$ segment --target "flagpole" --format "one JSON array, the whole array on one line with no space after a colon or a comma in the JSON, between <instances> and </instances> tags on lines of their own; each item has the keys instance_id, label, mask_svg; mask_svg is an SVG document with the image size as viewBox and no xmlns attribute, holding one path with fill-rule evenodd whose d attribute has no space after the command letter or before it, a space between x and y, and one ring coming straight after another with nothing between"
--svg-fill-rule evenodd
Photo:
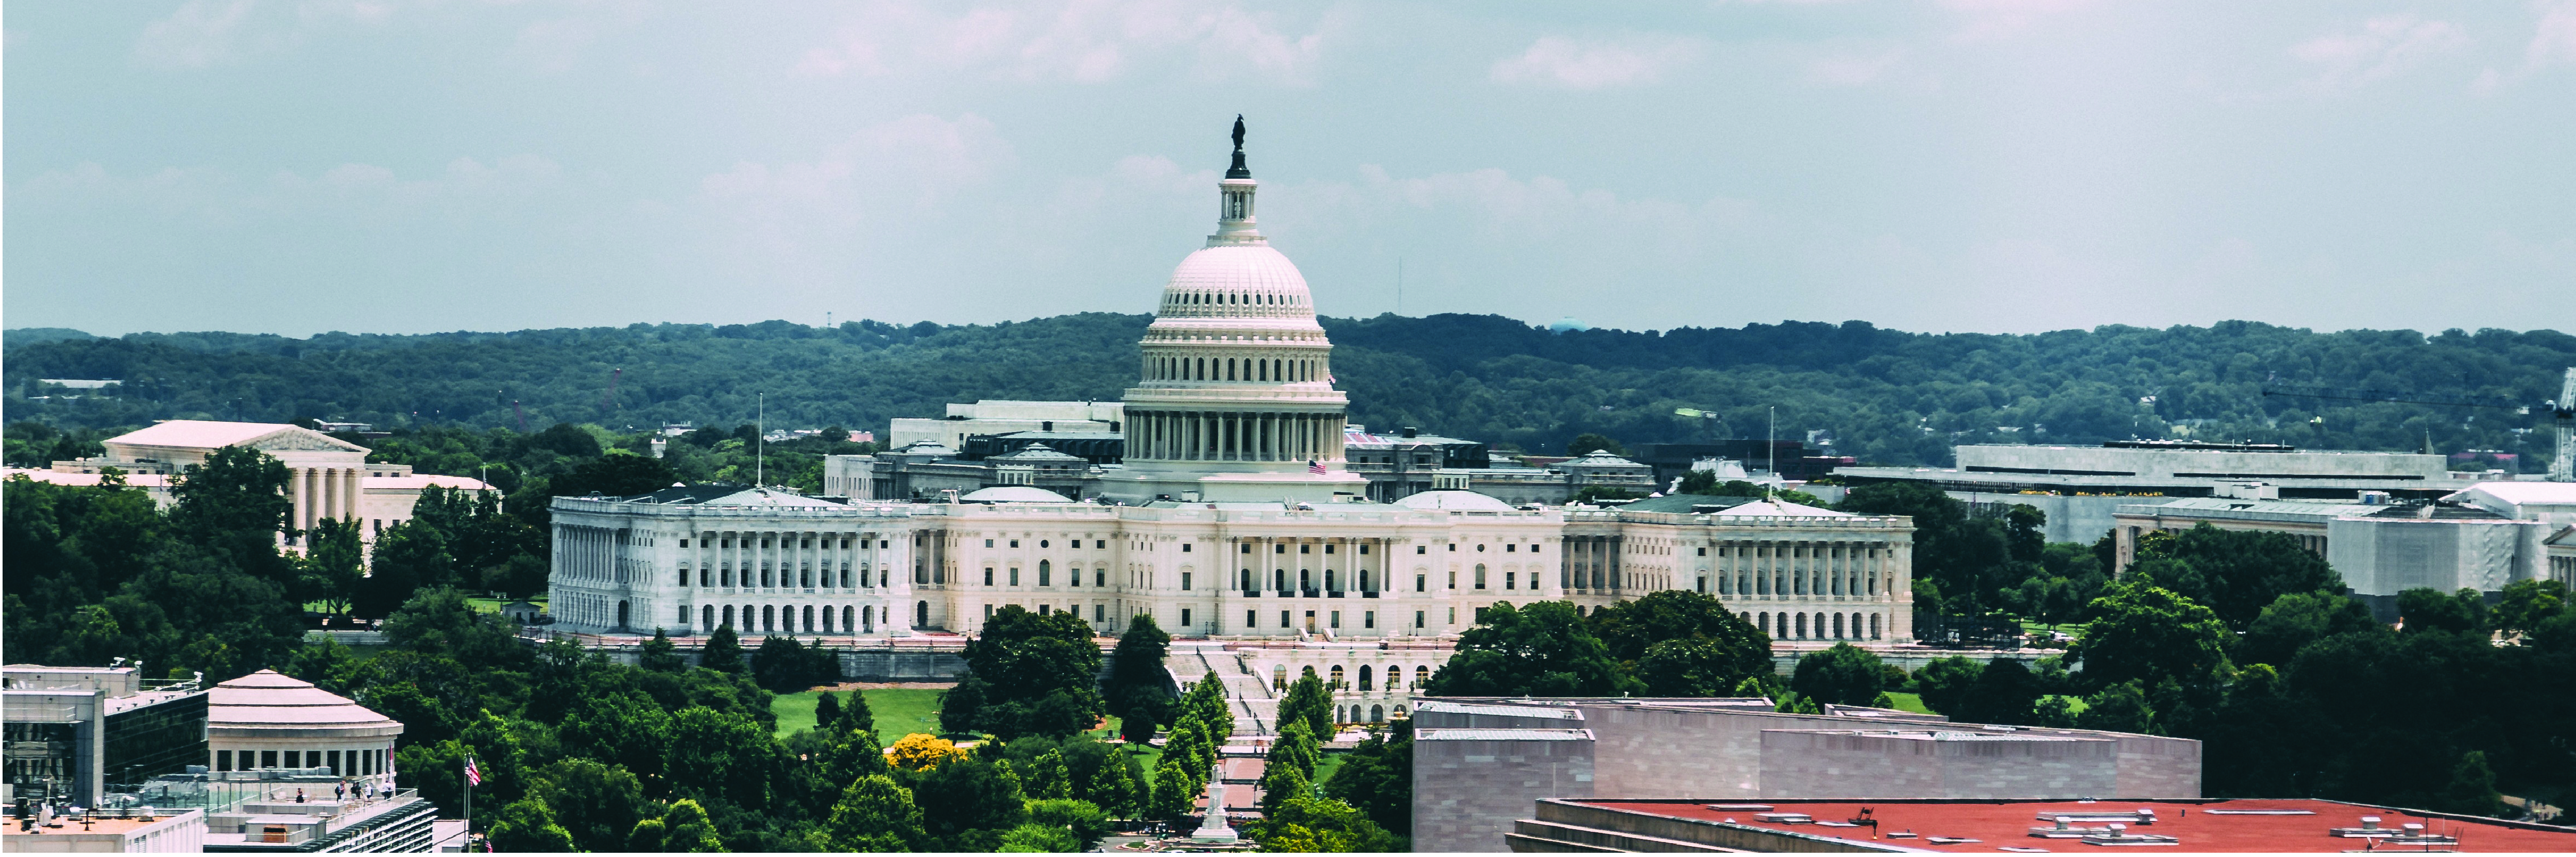
<instances>
[{"instance_id":1,"label":"flagpole","mask_svg":"<svg viewBox=\"0 0 2576 857\"><path fill-rule=\"evenodd\" d=\"M460 780L464 787L463 795L465 828L466 839L464 845L470 852L472 839L471 826L471 791L473 787L473 778L469 775L472 767L472 760L469 755L465 760L464 768L460 770Z\"/></svg>"}]
</instances>

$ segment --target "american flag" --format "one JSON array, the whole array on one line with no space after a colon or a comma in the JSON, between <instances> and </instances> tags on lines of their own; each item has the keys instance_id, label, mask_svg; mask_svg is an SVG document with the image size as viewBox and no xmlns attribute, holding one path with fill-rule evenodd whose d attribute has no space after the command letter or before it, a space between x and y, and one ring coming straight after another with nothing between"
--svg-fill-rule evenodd
<instances>
[{"instance_id":1,"label":"american flag","mask_svg":"<svg viewBox=\"0 0 2576 857\"><path fill-rule=\"evenodd\" d=\"M1315 475L1325 475L1328 469L1318 461L1310 459L1308 463L1308 473Z\"/></svg>"},{"instance_id":2,"label":"american flag","mask_svg":"<svg viewBox=\"0 0 2576 857\"><path fill-rule=\"evenodd\" d=\"M469 786L478 786L481 781L479 770L473 758L469 757L465 760L464 773L468 781Z\"/></svg>"}]
</instances>

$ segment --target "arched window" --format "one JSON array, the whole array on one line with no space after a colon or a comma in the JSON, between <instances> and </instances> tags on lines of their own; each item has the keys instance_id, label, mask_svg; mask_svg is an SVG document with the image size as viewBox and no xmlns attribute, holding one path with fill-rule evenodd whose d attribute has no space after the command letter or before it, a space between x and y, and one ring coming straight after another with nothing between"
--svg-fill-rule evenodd
<instances>
[{"instance_id":1,"label":"arched window","mask_svg":"<svg viewBox=\"0 0 2576 857\"><path fill-rule=\"evenodd\" d=\"M720 616L719 627L734 625L734 608L730 604L722 607Z\"/></svg>"},{"instance_id":2,"label":"arched window","mask_svg":"<svg viewBox=\"0 0 2576 857\"><path fill-rule=\"evenodd\" d=\"M1287 573L1286 569L1279 569L1274 571L1274 576L1275 582L1274 589L1279 591L1284 594L1289 588L1288 584Z\"/></svg>"},{"instance_id":3,"label":"arched window","mask_svg":"<svg viewBox=\"0 0 2576 857\"><path fill-rule=\"evenodd\" d=\"M1844 616L1838 613L1833 616L1832 626L1834 639L1842 639L1844 636Z\"/></svg>"},{"instance_id":4,"label":"arched window","mask_svg":"<svg viewBox=\"0 0 2576 857\"><path fill-rule=\"evenodd\" d=\"M1770 620L1770 614L1764 612L1757 615L1756 626L1768 633L1771 627Z\"/></svg>"},{"instance_id":5,"label":"arched window","mask_svg":"<svg viewBox=\"0 0 2576 857\"><path fill-rule=\"evenodd\" d=\"M1473 574L1473 589L1482 590L1487 588L1487 567L1482 564L1475 564Z\"/></svg>"},{"instance_id":6,"label":"arched window","mask_svg":"<svg viewBox=\"0 0 2576 857\"><path fill-rule=\"evenodd\" d=\"M617 626L624 629L629 623L629 603L622 600L618 602L616 615L617 619Z\"/></svg>"},{"instance_id":7,"label":"arched window","mask_svg":"<svg viewBox=\"0 0 2576 857\"><path fill-rule=\"evenodd\" d=\"M1051 561L1042 559L1038 565L1038 586L1051 586Z\"/></svg>"},{"instance_id":8,"label":"arched window","mask_svg":"<svg viewBox=\"0 0 2576 857\"><path fill-rule=\"evenodd\" d=\"M812 633L816 631L815 611L813 606L810 605L803 608L803 628L806 633Z\"/></svg>"},{"instance_id":9,"label":"arched window","mask_svg":"<svg viewBox=\"0 0 2576 857\"><path fill-rule=\"evenodd\" d=\"M862 607L861 614L864 632L873 633L874 629L875 618L872 605Z\"/></svg>"},{"instance_id":10,"label":"arched window","mask_svg":"<svg viewBox=\"0 0 2576 857\"><path fill-rule=\"evenodd\" d=\"M1255 591L1251 569L1242 569L1239 574L1240 582L1239 588L1246 593L1249 594Z\"/></svg>"},{"instance_id":11,"label":"arched window","mask_svg":"<svg viewBox=\"0 0 2576 857\"><path fill-rule=\"evenodd\" d=\"M1805 639L1807 636L1807 614L1801 613L1795 615L1795 633L1797 639Z\"/></svg>"},{"instance_id":12,"label":"arched window","mask_svg":"<svg viewBox=\"0 0 2576 857\"><path fill-rule=\"evenodd\" d=\"M1370 712L1369 722L1374 723L1381 723L1385 722L1385 708L1381 705L1371 705Z\"/></svg>"},{"instance_id":13,"label":"arched window","mask_svg":"<svg viewBox=\"0 0 2576 857\"><path fill-rule=\"evenodd\" d=\"M1340 592L1341 588L1338 584L1337 572L1333 569L1328 568L1324 571L1325 589L1332 592Z\"/></svg>"},{"instance_id":14,"label":"arched window","mask_svg":"<svg viewBox=\"0 0 2576 857\"><path fill-rule=\"evenodd\" d=\"M1274 665L1272 672L1272 685L1274 691L1285 691L1288 683L1287 674L1287 667L1283 665Z\"/></svg>"},{"instance_id":15,"label":"arched window","mask_svg":"<svg viewBox=\"0 0 2576 857\"><path fill-rule=\"evenodd\" d=\"M855 607L845 605L840 609L842 633L848 634L856 632L857 626L853 623Z\"/></svg>"},{"instance_id":16,"label":"arched window","mask_svg":"<svg viewBox=\"0 0 2576 857\"><path fill-rule=\"evenodd\" d=\"M1870 639L1876 640L1881 638L1881 622L1880 615L1874 613L1869 616L1870 635Z\"/></svg>"},{"instance_id":17,"label":"arched window","mask_svg":"<svg viewBox=\"0 0 2576 857\"><path fill-rule=\"evenodd\" d=\"M825 607L822 612L821 632L827 634L832 632L834 628L835 609L829 607Z\"/></svg>"},{"instance_id":18,"label":"arched window","mask_svg":"<svg viewBox=\"0 0 2576 857\"><path fill-rule=\"evenodd\" d=\"M1364 569L1360 571L1360 589L1365 593L1372 593L1376 591L1373 585L1373 580L1372 573L1368 570Z\"/></svg>"},{"instance_id":19,"label":"arched window","mask_svg":"<svg viewBox=\"0 0 2576 857\"><path fill-rule=\"evenodd\" d=\"M1426 665L1419 665L1414 669L1413 686L1417 691L1428 684L1431 676L1431 669Z\"/></svg>"},{"instance_id":20,"label":"arched window","mask_svg":"<svg viewBox=\"0 0 2576 857\"><path fill-rule=\"evenodd\" d=\"M916 605L914 627L928 627L929 606L926 601L918 601Z\"/></svg>"},{"instance_id":21,"label":"arched window","mask_svg":"<svg viewBox=\"0 0 2576 857\"><path fill-rule=\"evenodd\" d=\"M1301 668L1301 678L1309 678L1318 676L1314 666L1308 665Z\"/></svg>"},{"instance_id":22,"label":"arched window","mask_svg":"<svg viewBox=\"0 0 2576 857\"><path fill-rule=\"evenodd\" d=\"M1300 569L1298 575L1299 589L1302 591L1314 591L1314 583L1311 569Z\"/></svg>"},{"instance_id":23,"label":"arched window","mask_svg":"<svg viewBox=\"0 0 2576 857\"><path fill-rule=\"evenodd\" d=\"M775 606L762 606L761 611L761 630L765 632L775 632Z\"/></svg>"},{"instance_id":24,"label":"arched window","mask_svg":"<svg viewBox=\"0 0 2576 857\"><path fill-rule=\"evenodd\" d=\"M1374 690L1372 679L1372 668L1367 665L1363 665L1358 668L1358 691L1367 692Z\"/></svg>"},{"instance_id":25,"label":"arched window","mask_svg":"<svg viewBox=\"0 0 2576 857\"><path fill-rule=\"evenodd\" d=\"M1345 687L1345 671L1342 665L1332 665L1329 671L1328 687L1334 690L1339 690Z\"/></svg>"}]
</instances>

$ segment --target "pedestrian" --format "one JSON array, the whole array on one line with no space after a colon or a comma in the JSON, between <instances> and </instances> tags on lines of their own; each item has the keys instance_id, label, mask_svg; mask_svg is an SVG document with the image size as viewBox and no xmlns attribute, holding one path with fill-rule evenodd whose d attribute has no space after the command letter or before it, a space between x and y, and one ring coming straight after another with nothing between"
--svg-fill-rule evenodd
<instances>
[{"instance_id":1,"label":"pedestrian","mask_svg":"<svg viewBox=\"0 0 2576 857\"><path fill-rule=\"evenodd\" d=\"M304 788L298 788L295 799L295 803L302 804L307 802L307 797Z\"/></svg>"}]
</instances>

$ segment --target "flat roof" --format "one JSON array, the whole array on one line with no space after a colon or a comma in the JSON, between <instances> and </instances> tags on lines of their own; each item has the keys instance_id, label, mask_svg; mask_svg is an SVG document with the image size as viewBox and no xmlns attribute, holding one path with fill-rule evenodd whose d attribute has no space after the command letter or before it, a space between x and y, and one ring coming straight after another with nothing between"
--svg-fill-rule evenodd
<instances>
[{"instance_id":1,"label":"flat roof","mask_svg":"<svg viewBox=\"0 0 2576 857\"><path fill-rule=\"evenodd\" d=\"M2458 837L2458 843L2432 849L2472 852L2576 852L2576 830L2317 799L2274 799L1990 801L1894 800L1875 801L1570 799L1566 803L1673 818L1732 823L1739 826L1926 851L1995 854L2007 847L2081 852L2095 849L2078 839L2036 837L2030 829L2055 825L2044 816L2131 813L2143 808L2155 811L2154 824L2128 823L2128 833L2175 837L2173 850L2183 852L2332 853L2363 850L2366 840L2334 835L2332 828L2361 828L2363 816L2378 816L2378 826L2396 831L2408 823L2423 824L2428 833ZM1798 813L1820 822L1846 823L1867 808L1877 828L1765 820L1756 814ZM2369 843L2382 851L2423 850L2423 846L2382 842ZM2073 821L2074 826L2101 827L2102 821ZM1890 833L1913 833L1912 838L1890 838Z\"/></svg>"},{"instance_id":2,"label":"flat roof","mask_svg":"<svg viewBox=\"0 0 2576 857\"><path fill-rule=\"evenodd\" d=\"M1416 715L1427 712L1501 716L1536 719L1558 719L1579 721L1584 719L1580 710L1570 706L1528 705L1510 705L1458 702L1438 699L1426 699L1419 702L1415 709Z\"/></svg>"},{"instance_id":3,"label":"flat roof","mask_svg":"<svg viewBox=\"0 0 2576 857\"><path fill-rule=\"evenodd\" d=\"M1535 729L1483 728L1442 728L1418 730L1415 740L1488 741L1588 741L1594 739L1589 729Z\"/></svg>"}]
</instances>

